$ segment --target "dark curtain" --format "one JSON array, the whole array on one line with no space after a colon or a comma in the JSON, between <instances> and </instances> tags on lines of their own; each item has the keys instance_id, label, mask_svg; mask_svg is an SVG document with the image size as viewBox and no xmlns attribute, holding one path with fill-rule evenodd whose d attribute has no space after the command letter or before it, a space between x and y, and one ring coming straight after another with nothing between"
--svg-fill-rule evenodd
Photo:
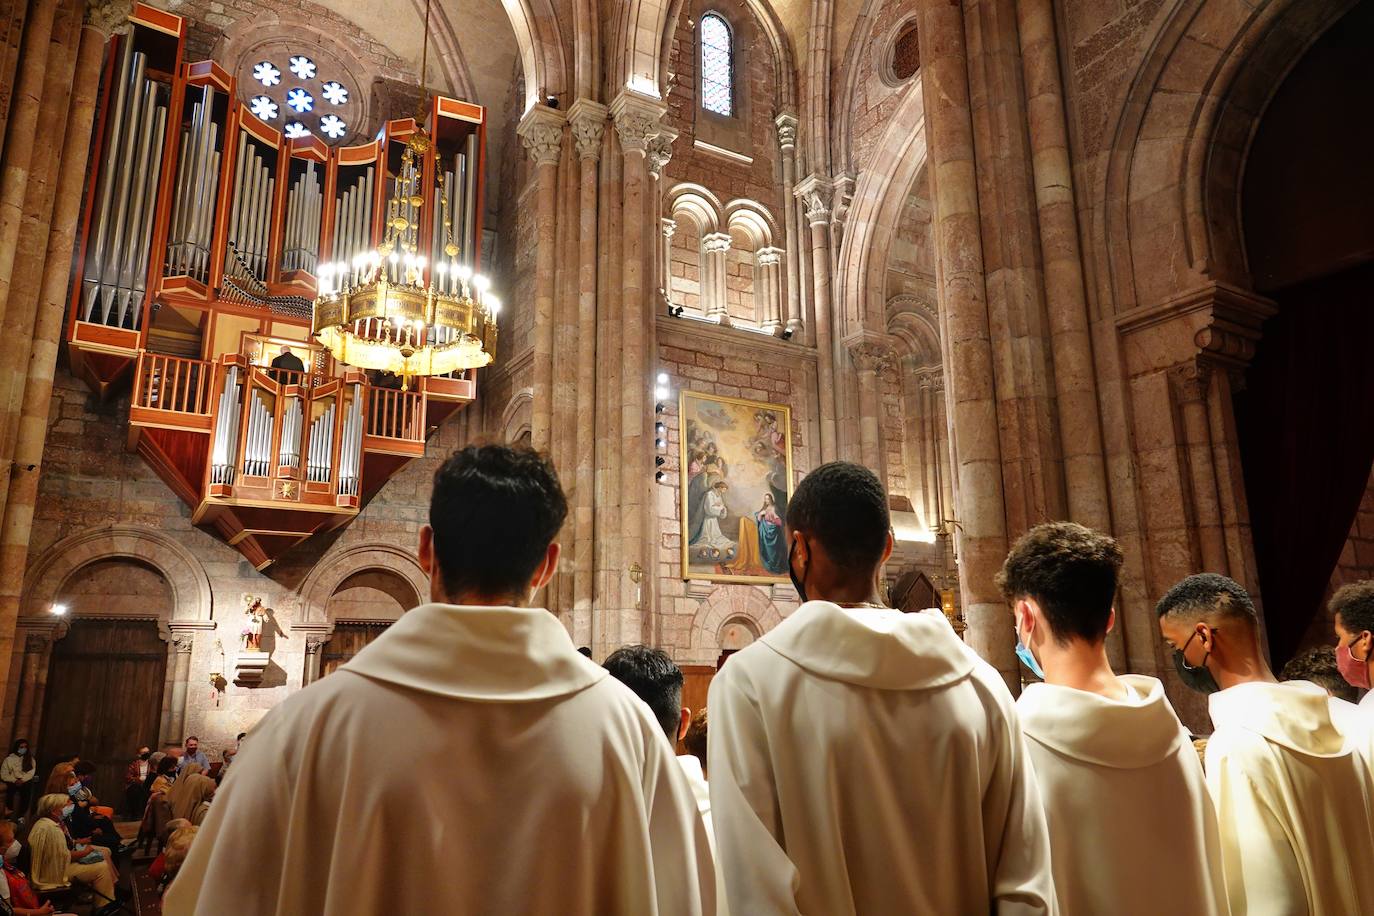
<instances>
[{"instance_id":1,"label":"dark curtain","mask_svg":"<svg viewBox=\"0 0 1374 916\"><path fill-rule=\"evenodd\" d=\"M1247 387L1235 399L1241 454L1272 660L1276 668L1291 657L1318 611L1368 483L1374 459L1374 264L1366 264L1278 292L1279 314L1267 322L1246 379Z\"/></svg>"}]
</instances>

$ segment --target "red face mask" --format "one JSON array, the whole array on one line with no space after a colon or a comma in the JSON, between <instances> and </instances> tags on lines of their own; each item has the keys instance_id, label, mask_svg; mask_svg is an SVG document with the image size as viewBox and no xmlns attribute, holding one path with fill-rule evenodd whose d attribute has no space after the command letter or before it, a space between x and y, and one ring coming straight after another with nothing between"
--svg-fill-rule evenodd
<instances>
[{"instance_id":1,"label":"red face mask","mask_svg":"<svg viewBox=\"0 0 1374 916\"><path fill-rule=\"evenodd\" d=\"M1360 660L1355 658L1349 645L1338 645L1335 651L1338 670L1342 677L1351 685L1361 689L1371 689L1371 680L1367 660Z\"/></svg>"}]
</instances>

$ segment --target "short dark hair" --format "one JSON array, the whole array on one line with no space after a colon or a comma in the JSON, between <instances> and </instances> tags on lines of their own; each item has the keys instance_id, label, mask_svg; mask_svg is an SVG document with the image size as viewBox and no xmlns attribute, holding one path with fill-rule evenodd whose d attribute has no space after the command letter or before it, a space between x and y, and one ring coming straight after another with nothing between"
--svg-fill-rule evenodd
<instances>
[{"instance_id":1,"label":"short dark hair","mask_svg":"<svg viewBox=\"0 0 1374 916\"><path fill-rule=\"evenodd\" d=\"M681 670L664 650L639 645L629 645L616 650L605 660L604 667L615 678L625 685L649 706L671 744L676 742L681 706L681 697L684 678Z\"/></svg>"},{"instance_id":2,"label":"short dark hair","mask_svg":"<svg viewBox=\"0 0 1374 916\"><path fill-rule=\"evenodd\" d=\"M688 753L697 758L705 770L707 766L708 733L707 709L703 708L693 714L686 733L683 739L683 744Z\"/></svg>"},{"instance_id":3,"label":"short dark hair","mask_svg":"<svg viewBox=\"0 0 1374 916\"><path fill-rule=\"evenodd\" d=\"M74 773L81 776L91 775L96 772L96 766L88 760L79 760L73 767Z\"/></svg>"},{"instance_id":4,"label":"short dark hair","mask_svg":"<svg viewBox=\"0 0 1374 916\"><path fill-rule=\"evenodd\" d=\"M876 568L881 561L890 527L890 516L886 494L877 476L868 468L849 462L838 461L821 465L806 475L798 485L786 509L786 526L793 531L802 532L819 541L825 552L836 564L866 573Z\"/></svg>"},{"instance_id":5,"label":"short dark hair","mask_svg":"<svg viewBox=\"0 0 1374 916\"><path fill-rule=\"evenodd\" d=\"M1336 660L1334 647L1322 646L1310 649L1293 657L1283 667L1280 677L1282 681L1302 680L1311 682L1328 691L1333 696L1352 702L1358 701L1358 690L1340 675Z\"/></svg>"},{"instance_id":6,"label":"short dark hair","mask_svg":"<svg viewBox=\"0 0 1374 916\"><path fill-rule=\"evenodd\" d=\"M429 516L440 580L450 596L468 592L490 597L513 595L526 588L567 516L567 501L551 462L529 447L501 444L470 445L453 453L435 473Z\"/></svg>"},{"instance_id":7,"label":"short dark hair","mask_svg":"<svg viewBox=\"0 0 1374 916\"><path fill-rule=\"evenodd\" d=\"M1344 585L1335 592L1329 603L1329 611L1334 615L1339 615L1343 627L1347 630L1355 632L1369 631L1374 632L1374 580L1364 580Z\"/></svg>"},{"instance_id":8,"label":"short dark hair","mask_svg":"<svg viewBox=\"0 0 1374 916\"><path fill-rule=\"evenodd\" d=\"M194 735L190 735L185 738L185 742L195 741L199 743L198 737Z\"/></svg>"},{"instance_id":9,"label":"short dark hair","mask_svg":"<svg viewBox=\"0 0 1374 916\"><path fill-rule=\"evenodd\" d=\"M1033 598L1044 612L1056 642L1063 646L1073 637L1096 643L1106 636L1124 555L1115 540L1107 535L1071 522L1053 522L1035 526L1015 542L995 580L1007 601Z\"/></svg>"},{"instance_id":10,"label":"short dark hair","mask_svg":"<svg viewBox=\"0 0 1374 916\"><path fill-rule=\"evenodd\" d=\"M1196 614L1201 616L1214 614L1239 620L1243 620L1253 626L1258 625L1258 615L1249 594L1241 585L1230 578L1216 573L1202 573L1188 576L1173 587L1160 599L1156 606L1157 616Z\"/></svg>"},{"instance_id":11,"label":"short dark hair","mask_svg":"<svg viewBox=\"0 0 1374 916\"><path fill-rule=\"evenodd\" d=\"M164 756L158 763L156 772L160 775L167 775L177 770L178 766L178 759L172 756Z\"/></svg>"}]
</instances>

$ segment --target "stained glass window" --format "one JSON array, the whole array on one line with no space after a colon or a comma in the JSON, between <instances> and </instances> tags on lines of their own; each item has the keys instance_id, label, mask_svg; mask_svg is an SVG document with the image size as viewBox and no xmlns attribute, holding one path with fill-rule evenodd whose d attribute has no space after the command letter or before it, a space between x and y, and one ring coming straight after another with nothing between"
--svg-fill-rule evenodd
<instances>
[{"instance_id":1,"label":"stained glass window","mask_svg":"<svg viewBox=\"0 0 1374 916\"><path fill-rule=\"evenodd\" d=\"M707 13L700 20L699 36L701 67L701 105L705 110L727 117L733 116L733 57L732 38L729 26L719 14Z\"/></svg>"}]
</instances>

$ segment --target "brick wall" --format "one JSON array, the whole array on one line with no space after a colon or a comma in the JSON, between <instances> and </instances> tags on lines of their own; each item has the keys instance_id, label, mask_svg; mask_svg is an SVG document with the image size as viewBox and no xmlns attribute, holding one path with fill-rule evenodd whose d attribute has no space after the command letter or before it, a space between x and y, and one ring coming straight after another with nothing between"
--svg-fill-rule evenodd
<instances>
[{"instance_id":1,"label":"brick wall","mask_svg":"<svg viewBox=\"0 0 1374 916\"><path fill-rule=\"evenodd\" d=\"M889 121L910 83L894 86L885 81L882 75L887 69L891 38L898 23L907 18L914 8L908 0L886 0L878 11L866 46L860 50L854 62L859 71L848 114L850 121L850 160L855 171L862 171L867 165L876 146L885 132Z\"/></svg>"},{"instance_id":2,"label":"brick wall","mask_svg":"<svg viewBox=\"0 0 1374 916\"><path fill-rule=\"evenodd\" d=\"M680 320L659 323L658 368L669 375L674 398L664 421L668 429L666 479L657 486L660 540L658 546L659 601L658 642L682 664L711 664L720 653L713 609L722 605L760 624L760 631L795 608L796 598L790 585L770 586L683 581L681 562L681 526L680 427L676 395L684 390L786 405L791 408L794 485L818 460L813 448L815 365L813 351L739 330L713 328Z\"/></svg>"}]
</instances>

